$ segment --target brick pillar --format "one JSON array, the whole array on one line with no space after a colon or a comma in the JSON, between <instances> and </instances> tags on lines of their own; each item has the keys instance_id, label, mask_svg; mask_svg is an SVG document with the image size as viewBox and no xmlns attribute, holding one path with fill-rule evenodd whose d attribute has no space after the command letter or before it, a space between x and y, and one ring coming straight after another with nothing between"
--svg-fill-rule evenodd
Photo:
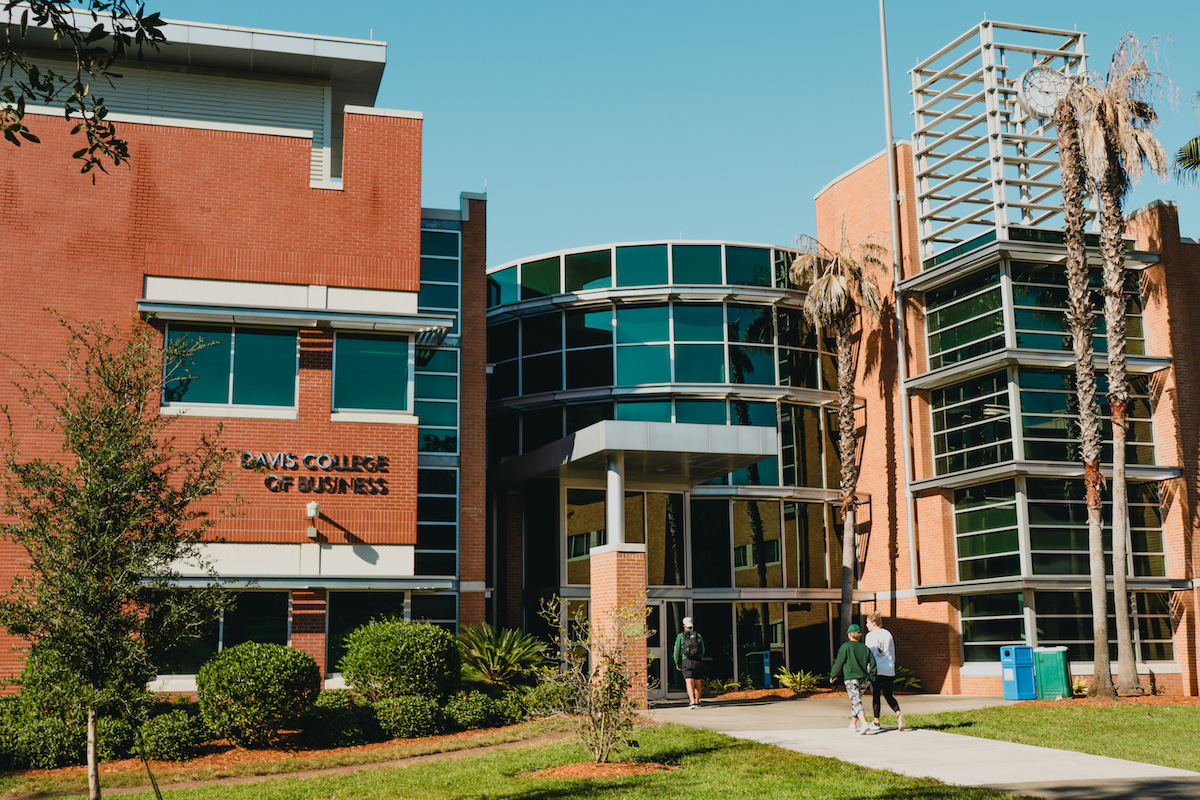
<instances>
[{"instance_id":1,"label":"brick pillar","mask_svg":"<svg viewBox=\"0 0 1200 800\"><path fill-rule=\"evenodd\" d=\"M595 547L590 552L590 566L591 588L589 614L593 635L604 641L612 641L619 636L618 626L631 624L645 626L644 610L646 605L646 545L625 543ZM624 658L632 685L630 693L639 708L646 708L648 703L647 649L645 637L633 636L626 643Z\"/></svg>"},{"instance_id":2,"label":"brick pillar","mask_svg":"<svg viewBox=\"0 0 1200 800\"><path fill-rule=\"evenodd\" d=\"M327 666L325 662L326 643L327 593L325 589L307 589L305 590L293 590L292 595L291 647L309 654L316 660L323 680L327 673Z\"/></svg>"}]
</instances>

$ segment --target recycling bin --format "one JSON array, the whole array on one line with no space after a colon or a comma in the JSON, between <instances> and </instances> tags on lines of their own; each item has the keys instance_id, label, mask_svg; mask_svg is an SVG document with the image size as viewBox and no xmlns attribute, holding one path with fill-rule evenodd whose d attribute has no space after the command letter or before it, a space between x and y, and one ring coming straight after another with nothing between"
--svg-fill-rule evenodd
<instances>
[{"instance_id":1,"label":"recycling bin","mask_svg":"<svg viewBox=\"0 0 1200 800\"><path fill-rule=\"evenodd\" d=\"M1037 700L1053 700L1071 697L1071 681L1065 646L1034 648L1035 679Z\"/></svg>"},{"instance_id":2,"label":"recycling bin","mask_svg":"<svg viewBox=\"0 0 1200 800\"><path fill-rule=\"evenodd\" d=\"M1003 697L1009 700L1029 700L1038 698L1035 683L1035 669L1032 647L1020 645L1001 646L1000 653L1003 681Z\"/></svg>"}]
</instances>

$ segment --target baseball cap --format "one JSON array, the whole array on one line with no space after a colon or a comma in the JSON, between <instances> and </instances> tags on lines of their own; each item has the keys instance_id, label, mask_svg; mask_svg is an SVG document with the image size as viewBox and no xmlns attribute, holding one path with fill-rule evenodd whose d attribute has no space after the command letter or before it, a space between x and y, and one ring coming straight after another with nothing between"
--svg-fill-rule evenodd
<instances>
[{"instance_id":1,"label":"baseball cap","mask_svg":"<svg viewBox=\"0 0 1200 800\"><path fill-rule=\"evenodd\" d=\"M858 624L851 624L847 630L848 633L859 632L862 630ZM686 620L685 623L686 625Z\"/></svg>"},{"instance_id":2,"label":"baseball cap","mask_svg":"<svg viewBox=\"0 0 1200 800\"><path fill-rule=\"evenodd\" d=\"M693 627L693 621L691 617L683 617L682 623L685 628L689 628Z\"/></svg>"}]
</instances>

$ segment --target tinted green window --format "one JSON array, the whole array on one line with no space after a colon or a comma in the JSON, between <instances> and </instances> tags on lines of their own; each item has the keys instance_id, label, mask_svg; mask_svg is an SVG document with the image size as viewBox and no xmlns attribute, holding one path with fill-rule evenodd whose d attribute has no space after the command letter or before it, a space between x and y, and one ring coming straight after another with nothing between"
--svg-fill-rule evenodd
<instances>
[{"instance_id":1,"label":"tinted green window","mask_svg":"<svg viewBox=\"0 0 1200 800\"><path fill-rule=\"evenodd\" d=\"M435 426L455 426L457 422L457 403L424 402L419 400L414 403L416 415L422 425Z\"/></svg>"},{"instance_id":2,"label":"tinted green window","mask_svg":"<svg viewBox=\"0 0 1200 800\"><path fill-rule=\"evenodd\" d=\"M745 285L769 287L772 285L772 272L771 253L770 249L726 246L726 263L728 283L734 285Z\"/></svg>"},{"instance_id":3,"label":"tinted green window","mask_svg":"<svg viewBox=\"0 0 1200 800\"><path fill-rule=\"evenodd\" d=\"M458 282L458 261L454 259L421 258L421 281Z\"/></svg>"},{"instance_id":4,"label":"tinted green window","mask_svg":"<svg viewBox=\"0 0 1200 800\"><path fill-rule=\"evenodd\" d=\"M401 411L407 409L409 342L408 338L339 333L335 342L333 404L335 409Z\"/></svg>"},{"instance_id":5,"label":"tinted green window","mask_svg":"<svg viewBox=\"0 0 1200 800\"><path fill-rule=\"evenodd\" d=\"M673 283L685 285L715 285L723 283L721 271L721 249L719 245L672 245L673 275Z\"/></svg>"},{"instance_id":6,"label":"tinted green window","mask_svg":"<svg viewBox=\"0 0 1200 800\"><path fill-rule=\"evenodd\" d=\"M417 499L417 519L422 522L457 522L457 500L453 497L436 497L419 495Z\"/></svg>"},{"instance_id":7,"label":"tinted green window","mask_svg":"<svg viewBox=\"0 0 1200 800\"><path fill-rule=\"evenodd\" d=\"M454 495L457 490L457 471L452 469L422 469L417 470L417 491L421 494L437 494Z\"/></svg>"},{"instance_id":8,"label":"tinted green window","mask_svg":"<svg viewBox=\"0 0 1200 800\"><path fill-rule=\"evenodd\" d=\"M568 351L565 356L566 364L566 389L572 389L613 385L613 355L611 346L591 349Z\"/></svg>"},{"instance_id":9,"label":"tinted green window","mask_svg":"<svg viewBox=\"0 0 1200 800\"><path fill-rule=\"evenodd\" d=\"M779 485L779 466L777 457L772 457L730 474L730 482L734 485L766 485L775 486Z\"/></svg>"},{"instance_id":10,"label":"tinted green window","mask_svg":"<svg viewBox=\"0 0 1200 800\"><path fill-rule=\"evenodd\" d=\"M616 309L616 339L618 343L663 342L669 340L668 306L637 306Z\"/></svg>"},{"instance_id":11,"label":"tinted green window","mask_svg":"<svg viewBox=\"0 0 1200 800\"><path fill-rule=\"evenodd\" d=\"M957 538L957 553L960 558L964 558L1010 552L1018 549L1018 535L1016 529L1011 529Z\"/></svg>"},{"instance_id":12,"label":"tinted green window","mask_svg":"<svg viewBox=\"0 0 1200 800\"><path fill-rule=\"evenodd\" d=\"M659 422L671 422L671 401L650 401L648 402L621 402L616 405L617 420Z\"/></svg>"},{"instance_id":13,"label":"tinted green window","mask_svg":"<svg viewBox=\"0 0 1200 800\"><path fill-rule=\"evenodd\" d=\"M819 354L808 350L799 350L788 348L780 348L779 355L780 381L781 385L803 388L819 388L818 377L818 364Z\"/></svg>"},{"instance_id":14,"label":"tinted green window","mask_svg":"<svg viewBox=\"0 0 1200 800\"><path fill-rule=\"evenodd\" d=\"M457 603L454 595L441 595L413 594L411 598L411 620L455 620L457 615Z\"/></svg>"},{"instance_id":15,"label":"tinted green window","mask_svg":"<svg viewBox=\"0 0 1200 800\"><path fill-rule=\"evenodd\" d=\"M1013 501L1015 497L1015 481L1007 480L960 489L954 492L954 501L956 512L978 506L1007 501Z\"/></svg>"},{"instance_id":16,"label":"tinted green window","mask_svg":"<svg viewBox=\"0 0 1200 800\"><path fill-rule=\"evenodd\" d=\"M518 372L516 360L494 365L492 374L487 377L488 399L498 399L518 394Z\"/></svg>"},{"instance_id":17,"label":"tinted green window","mask_svg":"<svg viewBox=\"0 0 1200 800\"><path fill-rule=\"evenodd\" d=\"M667 245L646 245L642 246L618 247L616 251L616 286L636 286L668 284L667 265Z\"/></svg>"},{"instance_id":18,"label":"tinted green window","mask_svg":"<svg viewBox=\"0 0 1200 800\"><path fill-rule=\"evenodd\" d=\"M735 399L731 401L731 408L733 424L740 425L775 427L777 423L777 408L775 403L767 402L749 402Z\"/></svg>"},{"instance_id":19,"label":"tinted green window","mask_svg":"<svg viewBox=\"0 0 1200 800\"><path fill-rule=\"evenodd\" d=\"M561 285L558 257L521 264L521 299L528 299L559 294Z\"/></svg>"},{"instance_id":20,"label":"tinted green window","mask_svg":"<svg viewBox=\"0 0 1200 800\"><path fill-rule=\"evenodd\" d=\"M225 649L249 641L264 643L286 645L287 641L289 596L287 592L254 592L242 592L237 597L232 608L227 609L223 616L222 642Z\"/></svg>"},{"instance_id":21,"label":"tinted green window","mask_svg":"<svg viewBox=\"0 0 1200 800\"><path fill-rule=\"evenodd\" d=\"M422 549L445 550L456 549L458 545L456 525L417 524L417 548Z\"/></svg>"},{"instance_id":22,"label":"tinted green window","mask_svg":"<svg viewBox=\"0 0 1200 800\"><path fill-rule=\"evenodd\" d=\"M782 455L783 485L820 488L823 484L821 453L821 437L819 409L813 407L784 403L780 407L780 420L782 444Z\"/></svg>"},{"instance_id":23,"label":"tinted green window","mask_svg":"<svg viewBox=\"0 0 1200 800\"><path fill-rule=\"evenodd\" d=\"M427 375L418 371L415 378L415 397L420 398L457 399L457 377L450 375Z\"/></svg>"},{"instance_id":24,"label":"tinted green window","mask_svg":"<svg viewBox=\"0 0 1200 800\"><path fill-rule=\"evenodd\" d=\"M417 351L416 364L416 372L443 372L456 373L458 368L458 358L456 350L433 350L421 349Z\"/></svg>"},{"instance_id":25,"label":"tinted green window","mask_svg":"<svg viewBox=\"0 0 1200 800\"><path fill-rule=\"evenodd\" d=\"M729 345L730 375L733 383L744 384L775 384L775 362L774 349L769 347L756 347Z\"/></svg>"},{"instance_id":26,"label":"tinted green window","mask_svg":"<svg viewBox=\"0 0 1200 800\"><path fill-rule=\"evenodd\" d=\"M573 404L566 407L566 434L572 433L600 421L614 419L613 403L608 402L596 403Z\"/></svg>"},{"instance_id":27,"label":"tinted green window","mask_svg":"<svg viewBox=\"0 0 1200 800\"><path fill-rule=\"evenodd\" d=\"M230 368L232 347L232 329L225 327L190 325L171 325L167 333L167 349L176 348L195 349L189 356L169 360L166 367L166 386L163 396L167 402L229 403Z\"/></svg>"},{"instance_id":28,"label":"tinted green window","mask_svg":"<svg viewBox=\"0 0 1200 800\"><path fill-rule=\"evenodd\" d=\"M488 326L488 350L487 355L489 362L493 363L516 358L518 354L518 322L513 321Z\"/></svg>"},{"instance_id":29,"label":"tinted green window","mask_svg":"<svg viewBox=\"0 0 1200 800\"><path fill-rule=\"evenodd\" d=\"M492 273L488 277L488 308L500 305L516 302L519 298L517 282L517 268L514 266Z\"/></svg>"},{"instance_id":30,"label":"tinted green window","mask_svg":"<svg viewBox=\"0 0 1200 800\"><path fill-rule=\"evenodd\" d=\"M565 290L569 292L610 287L612 282L611 253L607 250L565 255Z\"/></svg>"},{"instance_id":31,"label":"tinted green window","mask_svg":"<svg viewBox=\"0 0 1200 800\"><path fill-rule=\"evenodd\" d=\"M676 400L676 421L682 423L713 424L721 425L726 423L726 410L724 401L693 400Z\"/></svg>"},{"instance_id":32,"label":"tinted green window","mask_svg":"<svg viewBox=\"0 0 1200 800\"><path fill-rule=\"evenodd\" d=\"M233 403L276 406L294 406L297 364L297 333L292 331L255 330L240 328L235 331L234 348Z\"/></svg>"},{"instance_id":33,"label":"tinted green window","mask_svg":"<svg viewBox=\"0 0 1200 800\"><path fill-rule=\"evenodd\" d=\"M732 343L771 344L774 340L772 320L772 311L771 307L729 305L727 312L728 319L726 328L728 340Z\"/></svg>"},{"instance_id":34,"label":"tinted green window","mask_svg":"<svg viewBox=\"0 0 1200 800\"><path fill-rule=\"evenodd\" d=\"M715 341L719 342L724 340L724 317L722 305L682 305L676 304L673 309L675 327L674 334L675 341Z\"/></svg>"},{"instance_id":35,"label":"tinted green window","mask_svg":"<svg viewBox=\"0 0 1200 800\"><path fill-rule=\"evenodd\" d=\"M713 500L693 499L691 503L691 544L693 584L696 588L717 587L730 587L732 583L732 568L731 537L728 502L724 500Z\"/></svg>"},{"instance_id":36,"label":"tinted green window","mask_svg":"<svg viewBox=\"0 0 1200 800\"><path fill-rule=\"evenodd\" d=\"M422 255L437 256L448 256L457 257L459 253L459 235L455 233L426 230L422 230L420 236Z\"/></svg>"},{"instance_id":37,"label":"tinted green window","mask_svg":"<svg viewBox=\"0 0 1200 800\"><path fill-rule=\"evenodd\" d=\"M564 316L566 333L566 347L573 348L613 344L613 312L609 309L601 311L567 311Z\"/></svg>"},{"instance_id":38,"label":"tinted green window","mask_svg":"<svg viewBox=\"0 0 1200 800\"><path fill-rule=\"evenodd\" d=\"M633 347L619 347L617 351L616 384L621 385L635 385L652 383L669 382L671 373L669 346L664 344Z\"/></svg>"},{"instance_id":39,"label":"tinted green window","mask_svg":"<svg viewBox=\"0 0 1200 800\"><path fill-rule=\"evenodd\" d=\"M962 617L985 617L1019 615L1023 614L1023 602L1021 593L1002 593L983 595L963 595L962 600Z\"/></svg>"},{"instance_id":40,"label":"tinted green window","mask_svg":"<svg viewBox=\"0 0 1200 800\"><path fill-rule=\"evenodd\" d=\"M562 345L562 318L557 313L523 318L522 323L521 354L526 355L560 350Z\"/></svg>"},{"instance_id":41,"label":"tinted green window","mask_svg":"<svg viewBox=\"0 0 1200 800\"><path fill-rule=\"evenodd\" d=\"M724 347L720 345L705 345L677 344L675 348L676 360L675 365L676 381L688 383L725 383L725 360Z\"/></svg>"},{"instance_id":42,"label":"tinted green window","mask_svg":"<svg viewBox=\"0 0 1200 800\"><path fill-rule=\"evenodd\" d=\"M560 353L555 352L547 355L524 358L521 363L522 377L522 394L533 394L560 390L562 386L562 362Z\"/></svg>"},{"instance_id":43,"label":"tinted green window","mask_svg":"<svg viewBox=\"0 0 1200 800\"><path fill-rule=\"evenodd\" d=\"M457 558L455 553L447 553L425 552L417 551L414 557L414 572L418 575L454 576L457 571Z\"/></svg>"},{"instance_id":44,"label":"tinted green window","mask_svg":"<svg viewBox=\"0 0 1200 800\"><path fill-rule=\"evenodd\" d=\"M418 297L418 305L423 308L458 309L458 289L457 285L428 284L422 283Z\"/></svg>"},{"instance_id":45,"label":"tinted green window","mask_svg":"<svg viewBox=\"0 0 1200 800\"><path fill-rule=\"evenodd\" d=\"M778 340L780 344L793 347L800 347L812 350L818 349L816 330L800 310L782 309L777 310L778 328Z\"/></svg>"}]
</instances>

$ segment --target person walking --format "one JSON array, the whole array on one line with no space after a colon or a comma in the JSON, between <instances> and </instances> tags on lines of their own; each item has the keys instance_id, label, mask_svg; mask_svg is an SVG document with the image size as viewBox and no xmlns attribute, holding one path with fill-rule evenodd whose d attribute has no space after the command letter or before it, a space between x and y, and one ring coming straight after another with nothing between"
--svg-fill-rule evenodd
<instances>
[{"instance_id":1,"label":"person walking","mask_svg":"<svg viewBox=\"0 0 1200 800\"><path fill-rule=\"evenodd\" d=\"M704 654L704 639L694 628L692 617L684 617L682 621L684 630L677 635L674 646L673 659L677 670L681 672L684 679L691 709L695 709L699 706L702 692L702 661Z\"/></svg>"},{"instance_id":2,"label":"person walking","mask_svg":"<svg viewBox=\"0 0 1200 800\"><path fill-rule=\"evenodd\" d=\"M895 640L892 634L882 626L882 615L876 611L867 616L867 634L864 642L875 657L877 668L877 675L872 684L872 698L873 720L870 724L872 730L880 730L879 719L882 699L886 699L889 706L897 716L897 727L901 732L906 729L905 720L898 703L893 694L893 687L896 670Z\"/></svg>"},{"instance_id":3,"label":"person walking","mask_svg":"<svg viewBox=\"0 0 1200 800\"><path fill-rule=\"evenodd\" d=\"M862 692L865 682L876 680L877 672L876 661L870 649L862 641L863 635L859 625L851 624L847 630L848 641L841 645L831 670L830 682L834 682L840 678L844 681L851 704L854 720L852 724L855 731L860 734L866 734L869 728L862 705Z\"/></svg>"}]
</instances>

